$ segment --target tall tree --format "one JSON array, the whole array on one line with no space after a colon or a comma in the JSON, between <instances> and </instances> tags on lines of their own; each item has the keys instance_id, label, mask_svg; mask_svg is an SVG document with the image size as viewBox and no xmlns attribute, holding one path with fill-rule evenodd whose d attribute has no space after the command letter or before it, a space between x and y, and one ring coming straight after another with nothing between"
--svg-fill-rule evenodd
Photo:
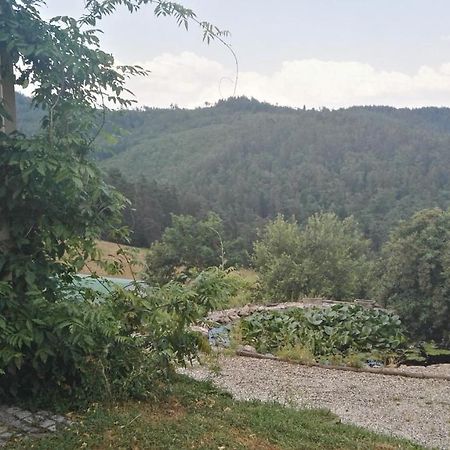
<instances>
[{"instance_id":1,"label":"tall tree","mask_svg":"<svg viewBox=\"0 0 450 450\"><path fill-rule=\"evenodd\" d=\"M300 228L295 221L286 222L281 215L264 229L254 247L254 259L256 268L260 271L262 283L268 295L276 299L297 299L307 296L318 296L340 300L350 300L366 296L369 287L368 278L370 271L370 243L363 236L352 217L341 220L333 213L311 215L304 227Z\"/></svg>"},{"instance_id":2,"label":"tall tree","mask_svg":"<svg viewBox=\"0 0 450 450\"><path fill-rule=\"evenodd\" d=\"M434 340L439 343L450 344L450 210L445 211L436 208L421 211L404 221L391 233L390 238L384 247L380 270L383 275L381 279L380 299L387 307L396 309L412 337L418 340Z\"/></svg>"},{"instance_id":3,"label":"tall tree","mask_svg":"<svg viewBox=\"0 0 450 450\"><path fill-rule=\"evenodd\" d=\"M15 80L13 68L13 59L11 54L7 47L6 43L0 43L0 133L10 134L16 130L16 115L15 92ZM9 250L11 246L11 238L8 224L5 219L6 215L0 203L0 252L5 252ZM11 14L11 9L8 2L2 1L0 4L0 15L6 17ZM10 273L4 273L3 279L10 277ZM0 282L2 279L0 276Z\"/></svg>"},{"instance_id":4,"label":"tall tree","mask_svg":"<svg viewBox=\"0 0 450 450\"><path fill-rule=\"evenodd\" d=\"M173 285L161 290L160 303L150 303L148 295L116 291L103 302L73 302L73 278L88 257L97 257L95 241L101 233L120 224L125 198L104 181L103 175L92 161L92 150L101 127L106 102L128 107L132 102L124 98L126 77L147 74L140 67L116 66L113 56L101 50L96 25L98 20L123 4L133 11L146 4L153 4L156 15L175 16L179 24L200 23L206 39L218 34L213 26L198 21L192 11L172 2L144 0L86 0L86 14L79 20L64 16L45 21L39 13L42 0L0 0L0 42L2 70L1 77L2 94L0 115L7 120L0 134L0 217L6 226L0 256L0 395L25 396L36 394L43 387L50 387L48 392L79 387L94 391L99 386L111 394L111 384L124 382L132 392L136 383L136 372L143 374L141 381L148 383L149 348L153 350L157 372L164 372L172 355L185 355L191 352L194 336L185 334L186 324L194 319L195 305L191 304L192 294ZM18 75L15 84L33 86L33 105L43 110L42 126L37 134L30 137L14 132L14 94L11 84L11 61ZM205 303L204 277L200 282L200 303ZM143 335L149 342L143 344Z\"/></svg>"},{"instance_id":5,"label":"tall tree","mask_svg":"<svg viewBox=\"0 0 450 450\"><path fill-rule=\"evenodd\" d=\"M223 240L223 224L221 218L214 213L210 213L203 219L199 219L186 215L172 216L172 225L165 230L160 241L153 244L150 249L146 260L147 264L147 278L152 282L162 284L167 282L179 275L188 275L193 270L206 268L225 264L225 248Z\"/></svg>"},{"instance_id":6,"label":"tall tree","mask_svg":"<svg viewBox=\"0 0 450 450\"><path fill-rule=\"evenodd\" d=\"M0 0L0 45L2 60L2 97L0 114L5 118L5 132L0 134L0 167L2 183L0 194L2 253L0 257L0 279L11 276L16 282L15 294L38 290L51 296L55 288L55 281L50 274L68 277L79 269L86 257L95 255L94 238L111 226L117 226L123 198L102 181L99 171L89 158L101 127L98 119L99 111L105 110L105 102L125 107L130 106L133 101L123 98L127 91L125 83L128 76L148 74L142 68L130 66L116 66L113 56L102 51L99 46L98 32L93 28L101 18L112 13L122 4L132 12L147 4L152 5L157 16L165 15L175 17L179 25L187 26L192 21L202 28L204 40L219 39L225 34L209 23L199 21L194 12L174 2L158 0L87 0L86 12L80 20L63 16L46 21L41 18L39 8L44 2L40 0ZM41 132L32 138L7 132L14 128L14 93L11 63L17 72L16 85L33 85L33 106L44 110Z\"/></svg>"}]
</instances>

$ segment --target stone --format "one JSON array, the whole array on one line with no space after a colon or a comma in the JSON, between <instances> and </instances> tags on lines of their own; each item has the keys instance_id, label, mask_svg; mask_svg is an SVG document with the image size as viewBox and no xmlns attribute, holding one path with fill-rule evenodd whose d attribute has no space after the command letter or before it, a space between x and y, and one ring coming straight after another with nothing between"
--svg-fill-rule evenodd
<instances>
[{"instance_id":1,"label":"stone","mask_svg":"<svg viewBox=\"0 0 450 450\"><path fill-rule=\"evenodd\" d=\"M48 418L41 415L36 413L37 414L32 415L30 419L31 419L32 423L37 423L45 421ZM26 419L25 419L25 420L29 421Z\"/></svg>"},{"instance_id":2,"label":"stone","mask_svg":"<svg viewBox=\"0 0 450 450\"><path fill-rule=\"evenodd\" d=\"M50 419L58 423L65 423L67 420L64 416L58 415L52 415Z\"/></svg>"},{"instance_id":3,"label":"stone","mask_svg":"<svg viewBox=\"0 0 450 450\"><path fill-rule=\"evenodd\" d=\"M26 410L20 410L14 414L18 419L22 420L30 416L31 416L32 413L30 411Z\"/></svg>"},{"instance_id":4,"label":"stone","mask_svg":"<svg viewBox=\"0 0 450 450\"><path fill-rule=\"evenodd\" d=\"M37 420L35 416L31 415L30 416L24 417L22 420L26 423L31 425L35 423L36 421L37 423Z\"/></svg>"},{"instance_id":5,"label":"stone","mask_svg":"<svg viewBox=\"0 0 450 450\"><path fill-rule=\"evenodd\" d=\"M46 420L40 423L39 426L48 430L53 431L51 428L56 426L55 421L54 421L50 419L46 419Z\"/></svg>"},{"instance_id":6,"label":"stone","mask_svg":"<svg viewBox=\"0 0 450 450\"><path fill-rule=\"evenodd\" d=\"M38 428L32 426L26 423L19 420L16 422L15 422L13 426L17 429L26 433L38 432Z\"/></svg>"},{"instance_id":7,"label":"stone","mask_svg":"<svg viewBox=\"0 0 450 450\"><path fill-rule=\"evenodd\" d=\"M200 326L195 326L195 325L190 327L192 331L201 333L203 335L207 337L208 335L208 328Z\"/></svg>"}]
</instances>

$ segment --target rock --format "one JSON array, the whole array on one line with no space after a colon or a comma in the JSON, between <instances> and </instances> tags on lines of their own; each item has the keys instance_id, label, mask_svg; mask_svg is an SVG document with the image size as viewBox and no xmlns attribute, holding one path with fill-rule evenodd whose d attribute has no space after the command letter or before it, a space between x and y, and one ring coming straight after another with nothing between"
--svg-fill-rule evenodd
<instances>
[{"instance_id":1,"label":"rock","mask_svg":"<svg viewBox=\"0 0 450 450\"><path fill-rule=\"evenodd\" d=\"M4 432L0 434L0 439L5 440L6 440L10 439L13 435L13 433L9 432Z\"/></svg>"},{"instance_id":2,"label":"rock","mask_svg":"<svg viewBox=\"0 0 450 450\"><path fill-rule=\"evenodd\" d=\"M56 424L54 423L56 422L51 419L46 419L45 421L39 424L40 426L41 427L46 429L50 431L52 431Z\"/></svg>"},{"instance_id":3,"label":"rock","mask_svg":"<svg viewBox=\"0 0 450 450\"><path fill-rule=\"evenodd\" d=\"M230 343L229 330L226 326L219 326L221 327L212 328L208 333L208 341L211 346L220 347L229 347Z\"/></svg>"},{"instance_id":4,"label":"rock","mask_svg":"<svg viewBox=\"0 0 450 450\"><path fill-rule=\"evenodd\" d=\"M60 424L70 424L70 422L66 417L58 415L53 415L51 418L51 419ZM206 333L207 335L207 331L206 329Z\"/></svg>"},{"instance_id":5,"label":"rock","mask_svg":"<svg viewBox=\"0 0 450 450\"><path fill-rule=\"evenodd\" d=\"M207 337L208 335L208 328L201 326L194 325L189 328L192 330L192 331L201 333L203 336Z\"/></svg>"},{"instance_id":6,"label":"rock","mask_svg":"<svg viewBox=\"0 0 450 450\"><path fill-rule=\"evenodd\" d=\"M30 416L31 416L32 413L29 411L25 410L21 410L13 414L19 419L22 420Z\"/></svg>"}]
</instances>

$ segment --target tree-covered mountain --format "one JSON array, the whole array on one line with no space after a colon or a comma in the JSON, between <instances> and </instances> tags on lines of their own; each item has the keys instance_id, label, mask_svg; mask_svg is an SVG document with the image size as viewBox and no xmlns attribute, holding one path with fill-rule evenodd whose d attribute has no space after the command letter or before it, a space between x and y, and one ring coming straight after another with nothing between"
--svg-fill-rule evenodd
<instances>
[{"instance_id":1,"label":"tree-covered mountain","mask_svg":"<svg viewBox=\"0 0 450 450\"><path fill-rule=\"evenodd\" d=\"M115 132L121 130L119 139L109 150L98 154L104 170L119 169L128 181L144 179L175 188L184 212L200 215L212 210L221 216L231 237L238 240L235 245L248 248L255 235L255 229L267 219L281 213L288 217L294 215L300 223L317 211L334 211L341 217L354 215L377 248L386 239L388 232L399 219L408 217L417 210L437 206L444 208L450 206L450 108L397 109L389 107L356 107L338 110L308 110L279 107L244 98L238 98L220 102L214 106L194 110L172 109L149 109L117 112L109 115L106 128Z\"/></svg>"},{"instance_id":2,"label":"tree-covered mountain","mask_svg":"<svg viewBox=\"0 0 450 450\"><path fill-rule=\"evenodd\" d=\"M384 107L356 107L334 111L297 110L277 107L242 98L221 102L213 107L195 110L148 110L117 114L113 121L128 131L115 146L116 154L105 158L101 163L106 169L119 168L127 179L137 179L142 176L176 186L182 197L196 202L202 210L214 210L223 218L235 237L250 238L260 220L282 213L287 216L295 215L301 222L317 211L333 211L342 217L354 214L367 234L378 245L384 240L393 224L420 209L434 206L447 207L450 203L450 110L445 108L399 109Z\"/></svg>"}]
</instances>

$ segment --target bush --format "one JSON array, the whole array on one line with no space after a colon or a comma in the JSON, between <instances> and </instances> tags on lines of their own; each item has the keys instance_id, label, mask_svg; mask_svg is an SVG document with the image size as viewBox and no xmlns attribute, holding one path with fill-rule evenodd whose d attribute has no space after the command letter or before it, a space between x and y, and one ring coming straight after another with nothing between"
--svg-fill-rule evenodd
<instances>
[{"instance_id":1,"label":"bush","mask_svg":"<svg viewBox=\"0 0 450 450\"><path fill-rule=\"evenodd\" d=\"M288 222L281 216L267 226L260 236L254 247L254 260L256 268L260 272L263 288L267 295L276 299L294 300L307 296L318 296L335 299L346 300L365 297L370 284L369 276L371 272L370 251L370 244L362 235L352 217L341 221L335 214L327 213L311 216L303 230L294 221Z\"/></svg>"},{"instance_id":2,"label":"bush","mask_svg":"<svg viewBox=\"0 0 450 450\"><path fill-rule=\"evenodd\" d=\"M186 275L190 275L193 270L201 270L213 266L217 266L224 263L224 250L221 236L223 232L222 220L215 213L209 213L205 219L199 220L189 215L172 216L172 225L164 231L161 241L154 243L150 249L146 260L147 266L146 272L148 281L152 283L163 284L175 278L179 279Z\"/></svg>"},{"instance_id":3,"label":"bush","mask_svg":"<svg viewBox=\"0 0 450 450\"><path fill-rule=\"evenodd\" d=\"M90 290L86 290L82 301L76 298L79 294L52 303L37 295L24 304L2 302L0 311L0 391L2 398L13 398L44 397L49 399L49 392L56 397L67 397L80 402L106 398L144 397L155 391L155 383L169 378L172 371L172 363L194 358L199 348L205 345L199 334L189 331L188 326L198 320L219 301L225 301L230 288L224 273L216 268L201 273L188 285L172 282L158 288L149 288L136 284L133 290L125 290L117 286L107 295L99 296Z\"/></svg>"},{"instance_id":4,"label":"bush","mask_svg":"<svg viewBox=\"0 0 450 450\"><path fill-rule=\"evenodd\" d=\"M417 213L410 219L401 223L392 233L389 240L383 248L380 271L383 275L379 286L378 297L383 304L397 311L413 339L418 340L433 340L450 346L450 210L444 211L436 208L421 211Z\"/></svg>"}]
</instances>

